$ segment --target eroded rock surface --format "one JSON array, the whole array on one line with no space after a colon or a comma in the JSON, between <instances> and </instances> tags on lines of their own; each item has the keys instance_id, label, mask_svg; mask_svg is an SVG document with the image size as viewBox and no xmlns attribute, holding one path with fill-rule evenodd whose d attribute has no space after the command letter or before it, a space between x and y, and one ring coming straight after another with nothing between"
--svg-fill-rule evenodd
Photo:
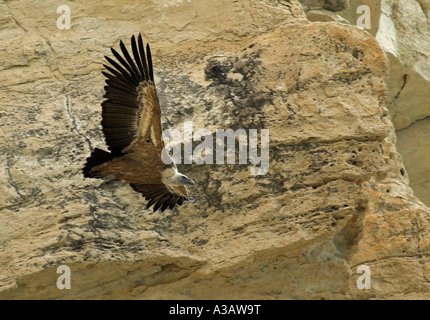
<instances>
[{"instance_id":1,"label":"eroded rock surface","mask_svg":"<svg viewBox=\"0 0 430 320\"><path fill-rule=\"evenodd\" d=\"M351 299L428 298L429 209L412 195L406 172L395 146L394 128L386 107L387 93L385 82L387 63L382 50L372 35L353 26L308 21L298 1L166 1L157 3L132 1L107 3L102 6L86 2L73 3L71 30L59 30L56 25L56 2L46 0L41 7L22 1L3 2L1 68L1 135L0 225L0 299L41 299L100 298L142 299L174 298L179 299ZM145 208L145 200L127 185L116 181L105 184L93 179L84 179L80 170L93 147L105 148L100 125L100 104L103 99L102 57L121 39L128 45L129 36L142 32L152 45L157 86L163 113L163 127L182 129L185 121L192 121L195 128L205 128L215 134L216 129L270 129L270 168L265 175L250 175L251 164L226 164L180 165L180 170L197 182L191 191L197 201L174 210L155 214ZM72 273L72 287L69 291L56 289L59 265L68 265ZM357 267L366 264L372 272L371 290L357 289Z\"/></svg>"}]
</instances>

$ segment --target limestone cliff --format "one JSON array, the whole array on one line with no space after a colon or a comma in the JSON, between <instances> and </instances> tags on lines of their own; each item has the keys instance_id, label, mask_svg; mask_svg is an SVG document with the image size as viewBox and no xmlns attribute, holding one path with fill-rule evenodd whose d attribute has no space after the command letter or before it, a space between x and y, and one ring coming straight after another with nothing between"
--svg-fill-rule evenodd
<instances>
[{"instance_id":1,"label":"limestone cliff","mask_svg":"<svg viewBox=\"0 0 430 320\"><path fill-rule=\"evenodd\" d=\"M57 1L37 2L14 0L1 3L1 46L0 57L1 89L0 208L0 299L78 299L93 298L124 299L358 299L429 298L429 209L413 196L405 169L395 146L396 136L387 107L386 79L389 66L383 51L373 35L352 25L335 22L312 22L307 19L304 8L298 1L205 1L183 0L105 2L103 6L83 0L70 3L71 29L57 28ZM270 129L270 168L265 175L250 175L251 164L203 164L181 165L180 169L197 183L191 190L197 201L174 210L155 214L145 208L145 200L125 183L84 179L80 170L93 147L105 148L100 125L100 104L103 99L102 57L122 39L127 45L130 35L141 32L152 45L157 86L163 113L163 127L182 129L185 121L192 121L195 128L216 129ZM58 290L56 284L60 264L71 269L71 289ZM371 271L371 289L359 289L357 267L365 264Z\"/></svg>"},{"instance_id":2,"label":"limestone cliff","mask_svg":"<svg viewBox=\"0 0 430 320\"><path fill-rule=\"evenodd\" d=\"M404 163L410 179L410 184L416 194L425 204L430 205L430 171L426 159L430 159L430 150L427 145L426 139L430 124L428 119L430 112L430 55L430 29L429 25L430 9L430 1L426 0L413 1L409 0L400 1L394 0L352 0L348 1L316 0L301 0L308 18L313 21L333 21L355 25L364 12L357 12L357 8L361 5L366 5L369 9L370 33L373 34L388 58L389 69L386 80L387 88L387 105L398 137L397 148L402 155Z\"/></svg>"}]
</instances>

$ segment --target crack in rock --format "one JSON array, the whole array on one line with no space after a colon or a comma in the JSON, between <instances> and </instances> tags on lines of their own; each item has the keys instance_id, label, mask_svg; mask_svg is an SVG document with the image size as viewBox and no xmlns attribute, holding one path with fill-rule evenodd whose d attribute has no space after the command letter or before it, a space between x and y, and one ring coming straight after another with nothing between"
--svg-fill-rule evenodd
<instances>
[{"instance_id":1,"label":"crack in rock","mask_svg":"<svg viewBox=\"0 0 430 320\"><path fill-rule=\"evenodd\" d=\"M94 149L90 140L88 136L83 133L80 129L78 124L75 118L72 114L71 105L70 99L69 99L68 95L65 95L64 105L65 105L66 114L74 130L86 140L84 141L86 141L90 151L92 152Z\"/></svg>"},{"instance_id":2,"label":"crack in rock","mask_svg":"<svg viewBox=\"0 0 430 320\"><path fill-rule=\"evenodd\" d=\"M23 197L13 179L11 174L10 169L9 162L6 167L7 179L8 184L14 189L16 193L19 197Z\"/></svg>"}]
</instances>

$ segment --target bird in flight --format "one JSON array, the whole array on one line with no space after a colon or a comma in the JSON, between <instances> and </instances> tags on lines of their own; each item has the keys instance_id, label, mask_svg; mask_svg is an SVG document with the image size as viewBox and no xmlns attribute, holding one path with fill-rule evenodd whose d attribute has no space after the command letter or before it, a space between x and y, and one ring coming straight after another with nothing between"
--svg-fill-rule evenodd
<instances>
[{"instance_id":1,"label":"bird in flight","mask_svg":"<svg viewBox=\"0 0 430 320\"><path fill-rule=\"evenodd\" d=\"M153 68L150 47L146 44L146 54L143 44L141 34L139 34L137 43L134 34L131 38L131 47L134 61L121 40L120 47L123 56L113 49L112 53L118 62L105 56L110 65L102 65L108 70L101 73L106 77L105 96L106 100L102 104L102 118L101 125L109 152L96 148L86 160L86 163L82 170L85 177L92 178L102 178L113 175L117 179L129 183L132 188L143 195L148 202L147 208L153 207L153 211L171 209L178 205L182 205L184 201L195 202L188 194L186 185L194 185L193 181L178 171L176 166L165 150L161 127L161 112L154 82Z\"/></svg>"}]
</instances>

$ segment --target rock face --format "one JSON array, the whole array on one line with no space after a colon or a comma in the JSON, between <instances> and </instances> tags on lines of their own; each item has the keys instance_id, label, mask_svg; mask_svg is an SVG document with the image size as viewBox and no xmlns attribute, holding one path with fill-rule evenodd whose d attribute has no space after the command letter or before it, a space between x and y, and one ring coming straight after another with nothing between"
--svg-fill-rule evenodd
<instances>
[{"instance_id":1,"label":"rock face","mask_svg":"<svg viewBox=\"0 0 430 320\"><path fill-rule=\"evenodd\" d=\"M390 76L386 83L389 91L388 106L392 115L393 122L397 131L399 151L405 160L405 165L410 177L411 185L416 195L426 204L430 206L430 173L426 159L430 159L430 150L427 143L417 144L417 140L411 138L420 129L420 140L429 131L430 101L430 27L429 23L430 11L430 1L408 1L404 2L388 1L383 2L382 6L383 14L380 20L380 27L377 35L377 39L386 52L390 62ZM418 154L413 151L419 144L421 161L413 162Z\"/></svg>"},{"instance_id":2,"label":"rock face","mask_svg":"<svg viewBox=\"0 0 430 320\"><path fill-rule=\"evenodd\" d=\"M429 209L411 194L406 171L396 150L394 129L387 110L387 90L384 82L388 68L384 53L372 35L355 27L332 22L310 22L298 1L194 1L166 0L159 3L128 1L121 5L107 1L102 8L86 1L71 7L71 29L57 29L56 1L47 1L38 6L19 0L2 4L1 26L4 34L0 56L2 103L0 113L2 131L0 198L1 208L0 299L71 299L75 298L146 299L375 299L429 298ZM145 208L146 201L126 184L115 181L105 184L93 179L84 179L80 170L93 147L105 148L100 126L100 104L103 99L102 61L111 46L118 48L120 38L128 45L130 36L141 31L152 45L157 86L163 113L163 127L183 130L184 121L192 121L194 128L207 128L215 137L216 129L269 130L269 171L261 175L251 175L252 164L179 164L181 171L197 182L191 192L197 201L174 210L154 214ZM57 289L58 266L70 267L71 289ZM371 289L359 289L357 268L364 265L371 271Z\"/></svg>"},{"instance_id":3,"label":"rock face","mask_svg":"<svg viewBox=\"0 0 430 320\"><path fill-rule=\"evenodd\" d=\"M423 136L429 128L425 119L430 115L430 60L429 51L430 43L429 38L430 30L429 26L430 8L430 2L425 0L419 1L396 1L387 0L383 1L374 1L372 8L372 32L387 55L390 68L389 76L387 80L388 95L387 103L398 137L398 150L403 156L410 179L411 186L418 197L428 205L430 204L429 181L430 172L425 161L412 162L418 156L411 150L418 146L416 139L410 139L419 129ZM426 159L430 157L430 150L425 144L419 144L420 159Z\"/></svg>"},{"instance_id":4,"label":"rock face","mask_svg":"<svg viewBox=\"0 0 430 320\"><path fill-rule=\"evenodd\" d=\"M405 167L408 172L411 186L415 195L428 205L430 204L430 194L428 186L430 185L430 173L426 161L412 161L416 159L426 159L430 157L430 151L425 144L417 144L417 140L411 138L419 129L423 137L428 130L427 121L420 122L429 116L430 112L430 81L429 32L430 2L426 0L414 1L404 1L384 0L380 1L360 0L350 0L347 5L344 1L320 1L302 0L307 18L312 21L332 21L355 25L363 14L362 10L356 11L359 6L367 6L369 10L370 33L373 34L388 58L389 71L386 79L387 89L387 104L396 132L398 139L397 147L405 162ZM416 152L411 152L419 148L419 158Z\"/></svg>"}]
</instances>

